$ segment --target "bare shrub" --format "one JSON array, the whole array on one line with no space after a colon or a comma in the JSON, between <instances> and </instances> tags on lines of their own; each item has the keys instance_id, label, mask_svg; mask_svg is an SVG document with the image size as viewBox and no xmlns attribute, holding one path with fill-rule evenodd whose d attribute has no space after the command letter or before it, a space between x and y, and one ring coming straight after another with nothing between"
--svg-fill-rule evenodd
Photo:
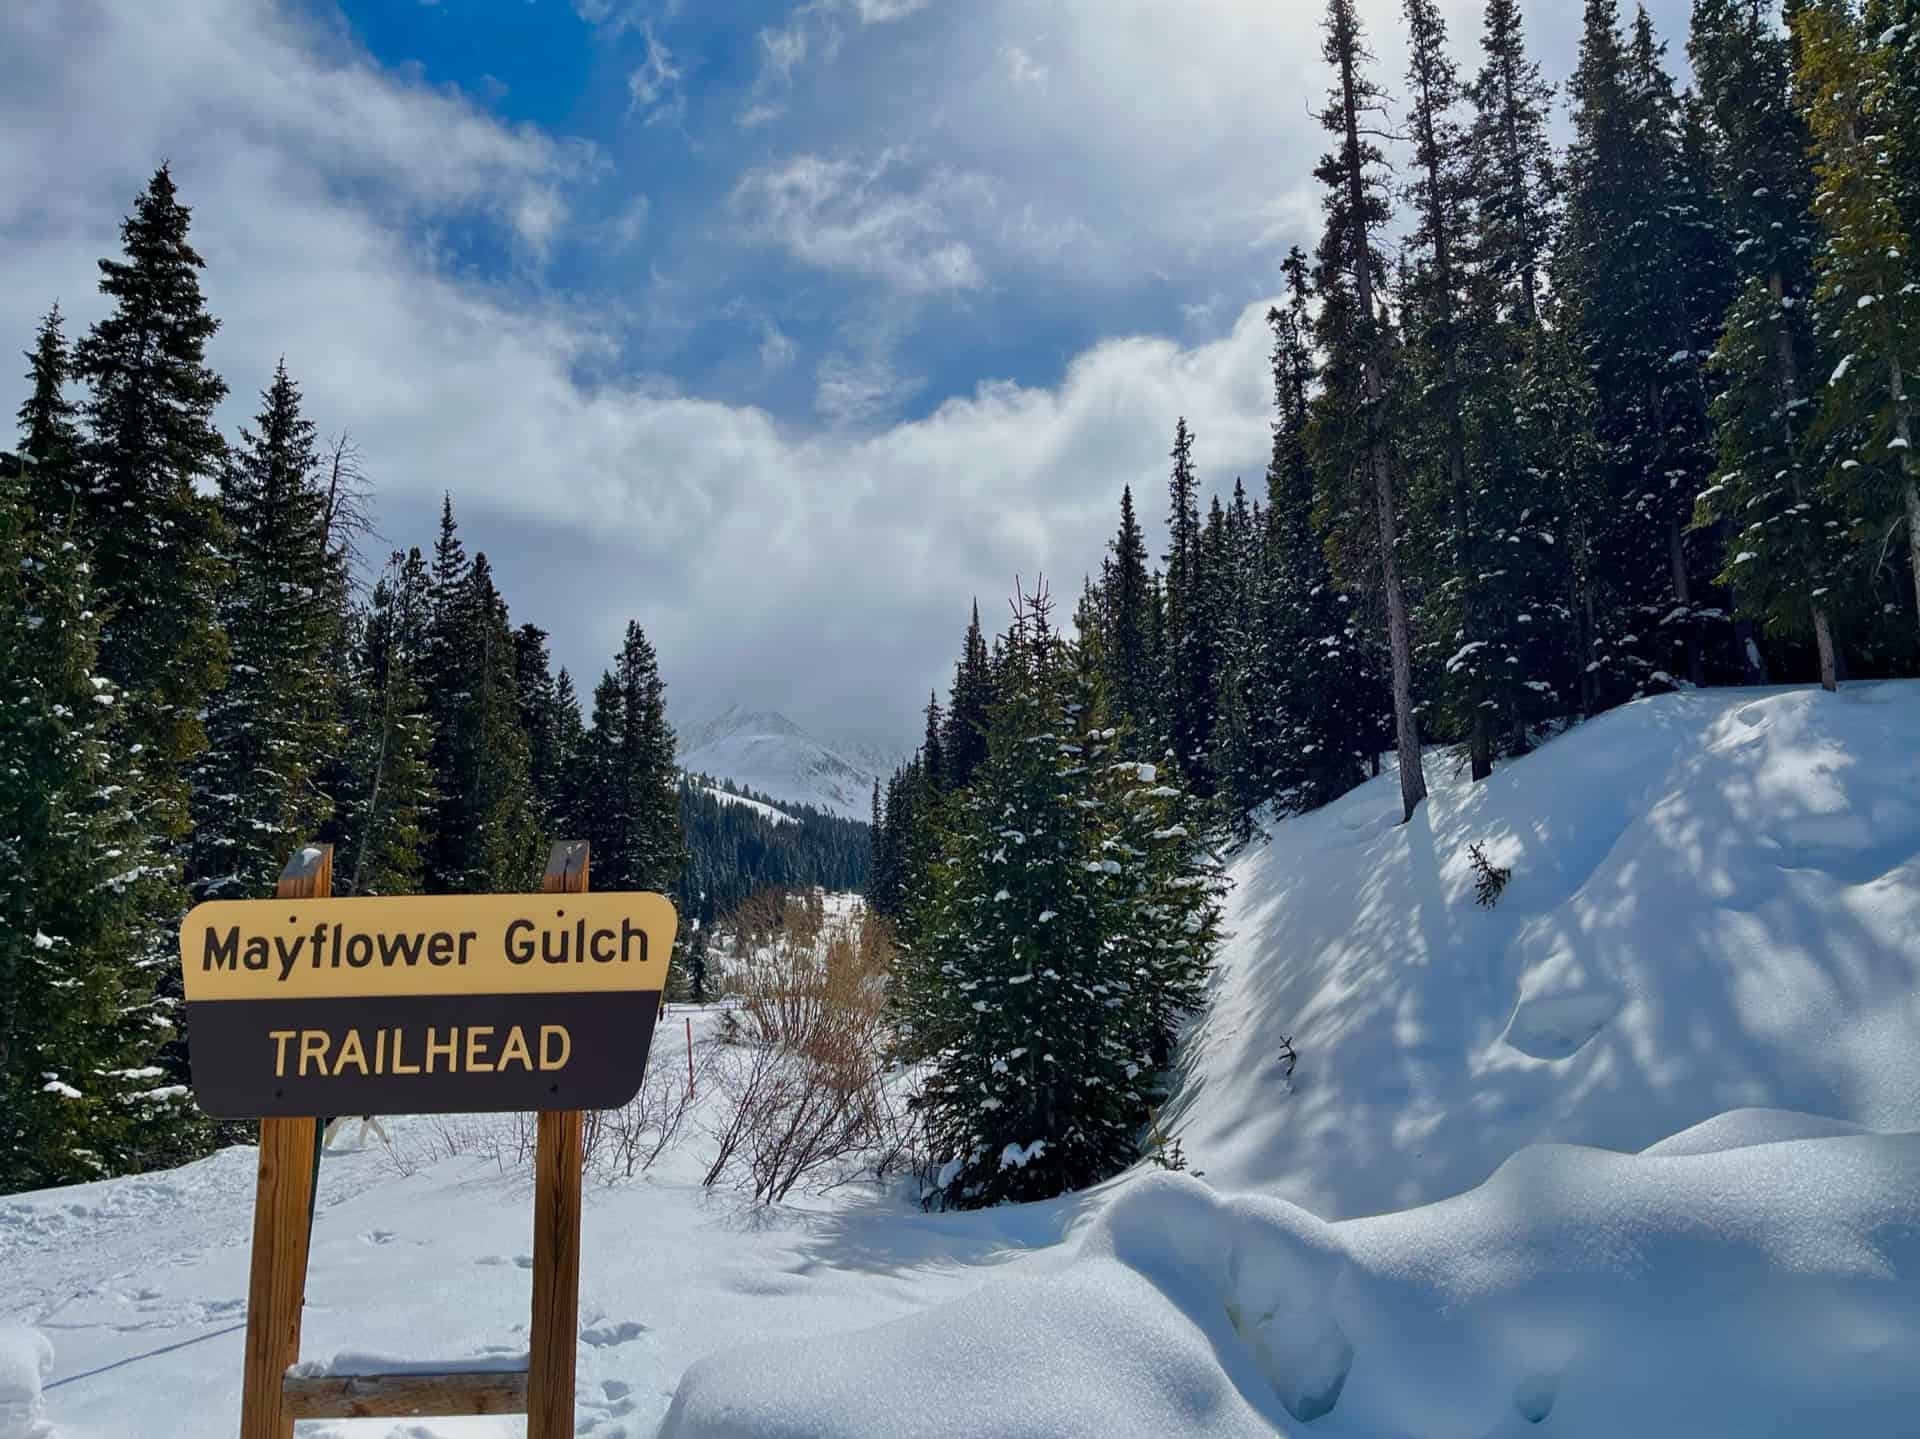
<instances>
[{"instance_id":1,"label":"bare shrub","mask_svg":"<svg viewBox=\"0 0 1920 1439\"><path fill-rule=\"evenodd\" d=\"M704 1182L710 1186L731 1179L763 1202L779 1202L803 1181L830 1185L850 1161L878 1150L893 1164L904 1149L898 1111L886 1090L886 982L894 954L882 926L868 923L862 913L841 921L827 914L820 897L768 892L743 905L732 926L740 941L736 986L739 1002L728 1027L734 1042L716 1069L723 1100L720 1122L708 1130L718 1145Z\"/></svg>"}]
</instances>

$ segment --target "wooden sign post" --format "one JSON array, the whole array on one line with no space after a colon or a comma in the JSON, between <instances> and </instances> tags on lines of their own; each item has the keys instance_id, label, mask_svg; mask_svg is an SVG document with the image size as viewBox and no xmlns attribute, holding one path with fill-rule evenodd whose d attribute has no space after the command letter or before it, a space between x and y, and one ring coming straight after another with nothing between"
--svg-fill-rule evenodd
<instances>
[{"instance_id":1,"label":"wooden sign post","mask_svg":"<svg viewBox=\"0 0 1920 1439\"><path fill-rule=\"evenodd\" d=\"M658 894L590 894L588 845L565 841L551 846L542 895L331 899L331 846L309 846L288 862L273 901L215 901L196 907L182 923L181 942L196 1097L210 1115L262 1117L241 1418L241 1439L291 1439L295 1419L528 1414L528 1439L572 1439L581 1223L582 1110L621 1107L639 1091L677 924L670 904ZM299 1351L320 1116L523 1110L538 1109L531 1344L527 1371L291 1376Z\"/></svg>"}]
</instances>

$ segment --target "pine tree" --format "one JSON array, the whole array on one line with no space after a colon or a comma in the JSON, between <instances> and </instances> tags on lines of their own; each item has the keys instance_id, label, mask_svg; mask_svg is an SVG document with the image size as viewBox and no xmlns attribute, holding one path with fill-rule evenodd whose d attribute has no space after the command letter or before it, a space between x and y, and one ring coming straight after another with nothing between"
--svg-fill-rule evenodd
<instances>
[{"instance_id":1,"label":"pine tree","mask_svg":"<svg viewBox=\"0 0 1920 1439\"><path fill-rule=\"evenodd\" d=\"M586 782L585 762L586 730L578 694L569 671L563 665L554 681L553 764L555 768L554 792L551 798L554 834L558 837L573 837L581 833L582 798Z\"/></svg>"},{"instance_id":2,"label":"pine tree","mask_svg":"<svg viewBox=\"0 0 1920 1439\"><path fill-rule=\"evenodd\" d=\"M619 688L621 725L614 753L617 769L611 783L620 803L620 833L617 848L600 870L610 887L659 892L670 891L684 863L685 850L679 819L674 734L666 719L664 689L653 648L637 623L629 621L614 675Z\"/></svg>"},{"instance_id":3,"label":"pine tree","mask_svg":"<svg viewBox=\"0 0 1920 1439\"><path fill-rule=\"evenodd\" d=\"M72 358L64 336L64 321L57 304L45 316L37 332L34 349L28 353L30 391L18 414L21 458L26 462L23 497L42 526L77 525L82 515L83 472L81 466L82 439L77 412L63 390L72 372Z\"/></svg>"},{"instance_id":4,"label":"pine tree","mask_svg":"<svg viewBox=\"0 0 1920 1439\"><path fill-rule=\"evenodd\" d=\"M1823 688L1837 686L1836 652L1829 618L1841 525L1827 505L1809 453L1810 403L1802 376L1815 352L1809 323L1814 243L1808 133L1791 105L1791 56L1766 7L1754 0L1695 0L1689 50L1715 132L1719 179L1743 284L1715 353L1714 366L1726 386L1714 402L1720 468L1697 502L1695 525L1723 524L1729 533L1720 581L1738 594L1742 607L1776 633L1813 632Z\"/></svg>"},{"instance_id":5,"label":"pine tree","mask_svg":"<svg viewBox=\"0 0 1920 1439\"><path fill-rule=\"evenodd\" d=\"M1469 393L1470 376L1484 376L1485 368L1468 349L1472 339L1465 254L1470 223L1469 149L1456 112L1462 95L1456 69L1446 51L1446 26L1434 0L1403 0L1411 51L1408 79L1415 176L1405 192L1416 222L1407 242L1408 282L1401 296L1409 353L1403 357L1412 393L1404 417L1414 459L1409 508L1428 510L1428 549L1449 561L1430 590L1424 629L1453 652L1442 668L1441 698L1466 742L1473 780L1485 779L1492 771L1500 652L1492 641L1487 586L1496 566L1484 557L1485 543L1469 471L1467 413L1479 396Z\"/></svg>"},{"instance_id":6,"label":"pine tree","mask_svg":"<svg viewBox=\"0 0 1920 1439\"><path fill-rule=\"evenodd\" d=\"M195 1129L180 1087L168 1085L153 1059L171 1027L154 997L153 917L171 905L178 875L145 817L151 798L144 770L125 760L129 736L122 692L97 671L101 604L76 527L57 505L36 514L28 492L60 502L76 482L73 448L47 442L71 423L59 394L66 359L60 345L42 345L35 368L35 396L22 413L26 466L0 455L0 1192L74 1182L184 1158Z\"/></svg>"},{"instance_id":7,"label":"pine tree","mask_svg":"<svg viewBox=\"0 0 1920 1439\"><path fill-rule=\"evenodd\" d=\"M1110 544L1110 561L1104 573L1105 650L1115 714L1144 733L1152 733L1153 691L1156 683L1152 664L1146 546L1129 487L1123 488L1119 530Z\"/></svg>"},{"instance_id":8,"label":"pine tree","mask_svg":"<svg viewBox=\"0 0 1920 1439\"><path fill-rule=\"evenodd\" d=\"M1907 380L1920 360L1920 284L1915 281L1913 235L1902 209L1912 139L1902 128L1895 49L1910 43L1899 28L1869 37L1842 0L1808 0L1793 14L1799 61L1796 92L1815 145L1817 183L1813 208L1826 239L1816 258L1818 325L1829 350L1840 357L1823 395L1819 428L1832 468L1829 479L1844 511L1858 520L1864 547L1906 525L1911 577L1920 601L1920 460L1914 455L1913 406Z\"/></svg>"},{"instance_id":9,"label":"pine tree","mask_svg":"<svg viewBox=\"0 0 1920 1439\"><path fill-rule=\"evenodd\" d=\"M432 719L421 677L427 643L429 584L426 564L418 547L403 555L396 551L374 587L362 625L348 704L348 742L339 793L336 845L336 883L344 894L395 895L420 892L431 839L430 827L439 797L434 788Z\"/></svg>"},{"instance_id":10,"label":"pine tree","mask_svg":"<svg viewBox=\"0 0 1920 1439\"><path fill-rule=\"evenodd\" d=\"M1363 72L1370 57L1351 0L1329 0L1323 54L1337 76L1320 123L1335 139L1335 149L1322 158L1315 173L1325 188L1327 227L1318 255L1316 286L1323 305L1317 329L1328 355L1319 412L1317 462L1328 475L1353 475L1361 484L1347 512L1370 515L1377 532L1376 566L1385 615L1404 816L1409 819L1426 793L1413 700L1412 641L1398 553L1399 511L1388 384L1390 339L1381 301L1385 268L1375 238L1390 220L1391 208L1380 174L1385 159L1367 132L1369 120L1384 109L1380 87Z\"/></svg>"},{"instance_id":11,"label":"pine tree","mask_svg":"<svg viewBox=\"0 0 1920 1439\"><path fill-rule=\"evenodd\" d=\"M344 618L346 579L328 542L326 492L321 486L313 423L302 414L299 389L281 363L265 393L253 430L244 430L221 475L220 498L228 585L222 590L219 619L228 637L231 662L228 684L209 698L206 713L207 748L192 767L194 829L188 849L190 881L197 900L267 896L286 859L332 815L333 802L320 780L341 739L337 650Z\"/></svg>"},{"instance_id":12,"label":"pine tree","mask_svg":"<svg viewBox=\"0 0 1920 1439\"><path fill-rule=\"evenodd\" d=\"M1714 464L1705 367L1732 296L1732 274L1698 125L1678 100L1646 12L1637 11L1630 43L1620 32L1615 0L1589 0L1579 68L1574 83L1576 141L1569 155L1569 213L1565 240L1557 256L1559 288L1569 297L1594 387L1605 499L1593 507L1595 576L1602 587L1589 657L1608 700L1675 681L1674 669L1696 684L1706 678L1703 632L1722 612L1699 592L1685 527Z\"/></svg>"},{"instance_id":13,"label":"pine tree","mask_svg":"<svg viewBox=\"0 0 1920 1439\"><path fill-rule=\"evenodd\" d=\"M555 678L551 672L547 632L526 622L515 631L515 676L521 723L529 741L529 779L545 834L558 839L563 808L564 779L560 707Z\"/></svg>"},{"instance_id":14,"label":"pine tree","mask_svg":"<svg viewBox=\"0 0 1920 1439\"><path fill-rule=\"evenodd\" d=\"M1473 512L1482 555L1498 557L1475 571L1480 619L1475 665L1496 753L1524 753L1534 727L1566 711L1585 678L1575 616L1586 612L1584 524L1576 517L1597 504L1589 434L1577 426L1586 374L1541 286L1559 219L1560 182L1546 128L1554 92L1527 56L1521 16L1516 0L1488 0L1482 37L1483 65L1467 92L1474 112L1468 135L1473 224L1468 240L1468 308L1463 348L1478 376L1465 408Z\"/></svg>"},{"instance_id":15,"label":"pine tree","mask_svg":"<svg viewBox=\"0 0 1920 1439\"><path fill-rule=\"evenodd\" d=\"M930 693L925 713L925 731L921 753L930 794L936 798L946 790L942 712L935 693Z\"/></svg>"},{"instance_id":16,"label":"pine tree","mask_svg":"<svg viewBox=\"0 0 1920 1439\"><path fill-rule=\"evenodd\" d=\"M204 263L188 241L190 211L179 203L170 172L162 165L121 227L125 260L102 259L100 288L113 307L75 347L75 376L88 386L82 522L93 549L94 580L107 622L100 639L99 671L126 692L130 745L137 745L154 783L145 822L177 842L190 824L183 767L206 747L201 708L224 674L225 644L216 618L222 576L216 548L219 515L198 487L218 481L225 449L212 417L227 388L204 361L205 346L219 324L205 309L197 275Z\"/></svg>"},{"instance_id":17,"label":"pine tree","mask_svg":"<svg viewBox=\"0 0 1920 1439\"><path fill-rule=\"evenodd\" d=\"M1251 689L1250 719L1261 776L1258 793L1296 811L1330 802L1365 779L1363 754L1374 753L1379 714L1390 709L1389 697L1355 632L1361 620L1353 596L1338 589L1326 558L1324 534L1316 522L1316 480L1310 448L1313 392L1317 380L1307 258L1296 246L1285 263L1289 300L1267 316L1276 334L1273 361L1276 416L1268 477L1268 533L1257 624L1261 637Z\"/></svg>"},{"instance_id":18,"label":"pine tree","mask_svg":"<svg viewBox=\"0 0 1920 1439\"><path fill-rule=\"evenodd\" d=\"M1169 501L1165 631L1166 729L1169 746L1184 777L1206 794L1213 790L1209 753L1217 721L1217 613L1205 529L1198 507L1198 484L1192 461L1193 436L1182 416L1177 423L1169 485Z\"/></svg>"},{"instance_id":19,"label":"pine tree","mask_svg":"<svg viewBox=\"0 0 1920 1439\"><path fill-rule=\"evenodd\" d=\"M931 1059L919 1105L935 1152L951 1157L930 1200L950 1209L1048 1197L1095 1182L1121 1168L1134 1155L1133 1129L1147 1099L1141 1064L1129 1050L1125 1024L1135 996L1111 963L1103 938L1098 859L1091 815L1076 802L1084 792L1069 703L1069 666L1049 625L1043 596L1016 612L985 762L961 805L952 842L922 900L900 977L902 1010L916 1046Z\"/></svg>"},{"instance_id":20,"label":"pine tree","mask_svg":"<svg viewBox=\"0 0 1920 1439\"><path fill-rule=\"evenodd\" d=\"M991 660L981 626L976 599L965 636L962 657L958 661L942 736L942 755L946 771L945 778L948 789L965 789L985 757L987 716L995 700Z\"/></svg>"}]
</instances>

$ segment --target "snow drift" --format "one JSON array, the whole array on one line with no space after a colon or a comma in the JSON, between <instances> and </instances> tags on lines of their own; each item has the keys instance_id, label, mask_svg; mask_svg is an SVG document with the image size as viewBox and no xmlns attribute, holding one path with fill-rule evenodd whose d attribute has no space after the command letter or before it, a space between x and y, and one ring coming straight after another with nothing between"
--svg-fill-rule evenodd
<instances>
[{"instance_id":1,"label":"snow drift","mask_svg":"<svg viewBox=\"0 0 1920 1439\"><path fill-rule=\"evenodd\" d=\"M715 1356L689 1369L662 1428L662 1438L1093 1435L1312 1433L1356 1439L1484 1439L1535 1432L1574 1436L1900 1432L1920 1397L1920 1133L1920 1087L1920 684L1887 682L1830 695L1796 690L1694 692L1645 701L1600 717L1473 787L1430 754L1431 799L1405 827L1392 773L1319 812L1273 826L1271 841L1240 859L1214 1004L1183 1046L1181 1092L1166 1121L1208 1183L1148 1171L1124 1178L1071 1247L950 1305L858 1336ZM1475 905L1470 843L1513 874L1496 908ZM1288 1036L1302 1056L1290 1081L1281 1055Z\"/></svg>"},{"instance_id":2,"label":"snow drift","mask_svg":"<svg viewBox=\"0 0 1920 1439\"><path fill-rule=\"evenodd\" d=\"M45 1418L41 1385L53 1366L54 1350L42 1332L14 1324L0 1324L0 1439L52 1439L54 1431Z\"/></svg>"},{"instance_id":3,"label":"snow drift","mask_svg":"<svg viewBox=\"0 0 1920 1439\"><path fill-rule=\"evenodd\" d=\"M1391 773L1312 814L1274 826L1271 843L1239 862L1214 1007L1187 1047L1182 1100L1168 1120L1191 1158L1221 1190L1261 1189L1331 1219L1398 1209L1466 1191L1526 1144L1561 1141L1633 1152L1730 1109L1773 1106L1885 1131L1920 1128L1920 682L1888 682L1842 690L1714 690L1662 696L1608 712L1472 786L1429 753L1430 799L1404 827ZM1469 844L1513 874L1493 910L1475 905ZM1279 1054L1286 1035L1301 1055L1288 1091Z\"/></svg>"},{"instance_id":4,"label":"snow drift","mask_svg":"<svg viewBox=\"0 0 1920 1439\"><path fill-rule=\"evenodd\" d=\"M970 1439L1018 1435L1225 1436L1306 1432L1335 1439L1494 1439L1551 1419L1550 1433L1568 1438L1902 1432L1920 1401L1920 1297L1920 1135L1867 1135L1752 1145L1662 1158L1552 1145L1525 1150L1473 1193L1407 1213L1328 1224L1282 1199L1220 1197L1195 1180L1158 1174L1126 1187L1081 1237L1076 1261L1055 1278L1019 1277L850 1342L796 1343L703 1361L686 1374L661 1439L846 1439L875 1434Z\"/></svg>"}]
</instances>

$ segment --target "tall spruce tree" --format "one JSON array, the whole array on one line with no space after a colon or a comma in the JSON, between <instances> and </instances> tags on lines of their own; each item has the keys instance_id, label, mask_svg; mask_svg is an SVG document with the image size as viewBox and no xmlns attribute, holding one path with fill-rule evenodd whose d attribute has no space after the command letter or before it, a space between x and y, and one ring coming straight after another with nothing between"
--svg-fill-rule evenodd
<instances>
[{"instance_id":1,"label":"tall spruce tree","mask_svg":"<svg viewBox=\"0 0 1920 1439\"><path fill-rule=\"evenodd\" d=\"M417 546L403 555L396 551L373 589L362 621L348 702L348 739L338 792L336 882L345 893L355 895L400 895L420 892L431 842L431 825L439 797L435 789L431 709L422 680L426 657L430 591L426 562Z\"/></svg>"},{"instance_id":2,"label":"tall spruce tree","mask_svg":"<svg viewBox=\"0 0 1920 1439\"><path fill-rule=\"evenodd\" d=\"M1168 538L1164 648L1166 684L1166 730L1169 747L1183 776L1207 794L1214 788L1209 758L1217 717L1217 612L1214 577L1198 502L1198 482L1192 459L1193 436L1183 416L1177 422L1169 484Z\"/></svg>"},{"instance_id":3,"label":"tall spruce tree","mask_svg":"<svg viewBox=\"0 0 1920 1439\"><path fill-rule=\"evenodd\" d=\"M983 633L976 599L964 640L962 656L957 664L942 736L942 755L946 769L946 782L949 789L966 788L985 756L987 720L994 701L994 684L989 648Z\"/></svg>"},{"instance_id":4,"label":"tall spruce tree","mask_svg":"<svg viewBox=\"0 0 1920 1439\"><path fill-rule=\"evenodd\" d=\"M1114 713L1144 733L1151 733L1156 679L1152 664L1146 546L1129 487L1123 488L1119 529L1110 544L1109 563L1103 571L1106 663L1111 677L1111 694Z\"/></svg>"},{"instance_id":5,"label":"tall spruce tree","mask_svg":"<svg viewBox=\"0 0 1920 1439\"><path fill-rule=\"evenodd\" d=\"M685 846L680 824L674 734L666 718L664 690L654 649L637 623L629 621L614 672L620 695L620 729L613 750L615 769L607 781L619 801L619 844L606 864L594 861L611 886L635 890L670 891L684 864Z\"/></svg>"},{"instance_id":6,"label":"tall spruce tree","mask_svg":"<svg viewBox=\"0 0 1920 1439\"><path fill-rule=\"evenodd\" d=\"M1383 300L1384 264L1377 238L1392 216L1384 179L1384 157L1369 133L1371 122L1385 110L1382 91L1364 71L1371 58L1352 0L1329 0L1322 54L1336 76L1320 124L1334 139L1334 149L1322 157L1314 173L1325 189L1326 232L1319 248L1315 280L1322 307L1317 330L1327 355L1320 400L1316 462L1324 474L1351 477L1349 504L1331 507L1353 518L1370 515L1378 537L1374 564L1385 617L1404 818L1409 818L1426 794L1413 697L1412 638L1398 551L1399 506L1389 389L1390 341Z\"/></svg>"},{"instance_id":7,"label":"tall spruce tree","mask_svg":"<svg viewBox=\"0 0 1920 1439\"><path fill-rule=\"evenodd\" d=\"M1878 544L1905 524L1911 578L1920 602L1920 457L1916 457L1910 377L1920 360L1920 281L1916 281L1914 235L1903 209L1914 138L1903 131L1897 52L1910 43L1902 26L1871 36L1843 0L1807 0L1792 13L1799 60L1796 92L1815 145L1817 187L1813 207L1825 237L1816 257L1818 324L1837 362L1823 394L1819 429L1831 467L1829 479L1840 507L1858 522L1861 547Z\"/></svg>"},{"instance_id":8,"label":"tall spruce tree","mask_svg":"<svg viewBox=\"0 0 1920 1439\"><path fill-rule=\"evenodd\" d=\"M1405 197L1416 220L1406 242L1407 282L1400 297L1408 344L1403 361L1410 382L1404 420L1413 457L1409 509L1426 511L1427 553L1444 556L1447 563L1429 588L1423 628L1450 656L1441 667L1440 699L1456 733L1465 740L1474 781L1491 774L1503 654L1486 591L1496 566L1489 563L1469 465L1468 413L1479 398L1469 387L1487 372L1474 350L1467 262L1471 222L1470 151L1458 113L1462 92L1456 68L1448 53L1446 28L1435 0L1403 0L1410 47L1408 96L1414 167Z\"/></svg>"},{"instance_id":9,"label":"tall spruce tree","mask_svg":"<svg viewBox=\"0 0 1920 1439\"><path fill-rule=\"evenodd\" d=\"M100 672L125 692L130 737L154 781L145 821L176 842L190 824L185 767L206 745L201 710L225 671L225 644L216 615L222 571L216 548L219 521L215 505L198 487L212 487L221 471L225 448L212 417L227 388L205 361L205 346L219 325L205 308L198 273L204 262L188 241L190 211L179 202L169 169L160 167L121 226L124 260L99 260L100 288L112 307L76 345L74 371L87 387L82 522L91 547L97 592L107 620L100 639Z\"/></svg>"},{"instance_id":10,"label":"tall spruce tree","mask_svg":"<svg viewBox=\"0 0 1920 1439\"><path fill-rule=\"evenodd\" d=\"M231 664L227 684L209 698L206 710L207 747L191 768L194 828L188 848L189 877L196 899L264 897L294 849L312 838L334 808L320 781L342 739L337 665L348 583L327 533L327 494L321 483L314 424L302 413L300 392L282 361L263 397L253 430L244 429L221 474L220 499L228 583L221 593L219 620L228 637Z\"/></svg>"},{"instance_id":11,"label":"tall spruce tree","mask_svg":"<svg viewBox=\"0 0 1920 1439\"><path fill-rule=\"evenodd\" d=\"M126 761L130 733L121 691L97 670L102 602L76 524L60 508L77 480L74 448L48 438L72 434L63 394L65 352L44 331L35 355L34 391L22 413L22 458L0 456L0 1193L85 1180L186 1157L181 1141L195 1130L177 1087L166 1085L153 1060L170 1027L154 996L153 917L171 904L177 873L146 818L151 794L145 770ZM36 513L30 491L56 502Z\"/></svg>"},{"instance_id":12,"label":"tall spruce tree","mask_svg":"<svg viewBox=\"0 0 1920 1439\"><path fill-rule=\"evenodd\" d=\"M1790 49L1763 0L1695 0L1689 51L1714 130L1718 176L1742 283L1713 360L1725 388L1714 401L1720 468L1698 500L1695 525L1723 524L1727 537L1720 582L1735 590L1742 606L1776 633L1814 635L1822 687L1837 688L1836 651L1831 620L1840 527L1810 454L1811 406L1805 376L1816 353L1811 324L1814 239L1810 137L1792 105Z\"/></svg>"}]
</instances>

